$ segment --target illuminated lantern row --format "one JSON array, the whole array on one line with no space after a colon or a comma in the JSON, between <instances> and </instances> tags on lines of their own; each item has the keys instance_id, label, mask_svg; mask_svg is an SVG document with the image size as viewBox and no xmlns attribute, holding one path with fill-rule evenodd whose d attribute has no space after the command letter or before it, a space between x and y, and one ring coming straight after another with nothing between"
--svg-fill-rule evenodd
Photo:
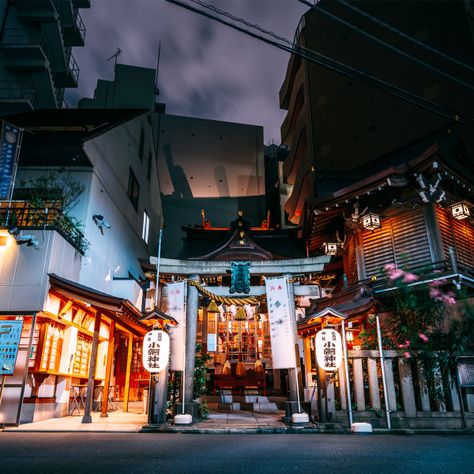
<instances>
[{"instance_id":1,"label":"illuminated lantern row","mask_svg":"<svg viewBox=\"0 0 474 474\"><path fill-rule=\"evenodd\" d=\"M451 209L452 217L457 219L460 220L470 217L470 212L468 206L463 202L458 202L460 203L452 204Z\"/></svg>"},{"instance_id":2,"label":"illuminated lantern row","mask_svg":"<svg viewBox=\"0 0 474 474\"><path fill-rule=\"evenodd\" d=\"M375 213L371 213L364 215L362 218L362 224L364 228L365 229L373 231L376 229L381 227L381 222L380 215L379 215Z\"/></svg>"}]
</instances>

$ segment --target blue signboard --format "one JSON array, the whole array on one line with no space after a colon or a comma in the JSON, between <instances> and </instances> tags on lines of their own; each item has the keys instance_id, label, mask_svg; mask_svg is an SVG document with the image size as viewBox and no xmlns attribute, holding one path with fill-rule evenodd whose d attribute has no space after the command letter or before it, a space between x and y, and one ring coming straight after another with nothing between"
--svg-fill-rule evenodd
<instances>
[{"instance_id":1,"label":"blue signboard","mask_svg":"<svg viewBox=\"0 0 474 474\"><path fill-rule=\"evenodd\" d=\"M0 157L0 200L9 200L14 180L16 164L21 140L22 130L3 120L1 130Z\"/></svg>"},{"instance_id":2,"label":"blue signboard","mask_svg":"<svg viewBox=\"0 0 474 474\"><path fill-rule=\"evenodd\" d=\"M23 320L11 320L5 321L0 321L0 375L12 375L14 371L23 324Z\"/></svg>"}]
</instances>

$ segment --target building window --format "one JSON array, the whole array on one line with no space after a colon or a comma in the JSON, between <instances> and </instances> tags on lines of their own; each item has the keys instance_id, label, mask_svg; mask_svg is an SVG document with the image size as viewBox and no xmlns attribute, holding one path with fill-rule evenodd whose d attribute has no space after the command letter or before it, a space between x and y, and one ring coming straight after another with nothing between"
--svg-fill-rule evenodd
<instances>
[{"instance_id":1,"label":"building window","mask_svg":"<svg viewBox=\"0 0 474 474\"><path fill-rule=\"evenodd\" d=\"M149 216L145 210L143 216L143 220L142 237L143 239L148 245L149 233L150 220Z\"/></svg>"},{"instance_id":2,"label":"building window","mask_svg":"<svg viewBox=\"0 0 474 474\"><path fill-rule=\"evenodd\" d=\"M143 129L142 127L140 132L139 147L139 157L141 161L143 161L144 151L145 134Z\"/></svg>"},{"instance_id":3,"label":"building window","mask_svg":"<svg viewBox=\"0 0 474 474\"><path fill-rule=\"evenodd\" d=\"M139 193L139 188L140 190L139 184L131 168L130 167L129 173L129 177L127 195L136 210L138 209Z\"/></svg>"},{"instance_id":4,"label":"building window","mask_svg":"<svg viewBox=\"0 0 474 474\"><path fill-rule=\"evenodd\" d=\"M151 149L148 154L147 171L147 178L150 182L151 174L152 156L152 154Z\"/></svg>"}]
</instances>

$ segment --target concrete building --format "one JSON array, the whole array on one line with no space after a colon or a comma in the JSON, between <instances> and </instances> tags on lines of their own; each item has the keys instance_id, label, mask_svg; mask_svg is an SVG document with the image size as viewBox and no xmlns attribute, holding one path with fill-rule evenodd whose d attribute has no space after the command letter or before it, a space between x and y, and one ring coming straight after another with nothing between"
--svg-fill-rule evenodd
<instances>
[{"instance_id":1,"label":"concrete building","mask_svg":"<svg viewBox=\"0 0 474 474\"><path fill-rule=\"evenodd\" d=\"M9 1L3 0L0 4L0 55L0 114L6 114L41 108L61 108L63 104L64 92L66 88L74 88L78 86L79 68L72 53L72 48L84 46L85 38L85 27L78 10L90 7L90 0L19 0Z\"/></svg>"},{"instance_id":2,"label":"concrete building","mask_svg":"<svg viewBox=\"0 0 474 474\"><path fill-rule=\"evenodd\" d=\"M89 381L108 393L109 386L119 386L117 395L126 399L134 379L138 377L139 365L131 365L132 356L139 360L140 337L146 332L146 326L138 320L153 303L145 297L145 279L138 258L147 259L156 252L159 230L162 226L162 212L151 120L148 111L128 109L104 110L64 110L32 111L8 117L10 121L25 129L13 202L1 202L2 247L0 254L0 309L2 322L16 320L24 321L18 362L12 377L7 380L0 416L0 423L18 423L65 415L71 397L87 405L76 387ZM81 190L72 204L66 205L66 194L72 183ZM112 366L115 343L123 355L120 366ZM21 245L27 236L31 237L28 245Z\"/></svg>"},{"instance_id":3,"label":"concrete building","mask_svg":"<svg viewBox=\"0 0 474 474\"><path fill-rule=\"evenodd\" d=\"M472 85L474 77L473 7L471 3L460 1L441 2L377 1L350 2L353 6L374 17L377 22L338 2L322 0L302 17L295 35L296 43L452 110L453 115L474 115L474 91L422 66L324 14L327 12L388 43L460 80ZM292 223L300 223L306 199L320 194L318 182L327 175L351 171L378 157L388 153L446 125L450 120L396 98L355 79L349 78L292 55L289 61L286 75L280 91L280 107L289 111L281 127L281 142L290 147L290 153L284 164L284 180L294 188L284 207ZM460 62L467 64L468 68L447 60L411 42L380 25L380 21L388 23L414 39L439 50ZM471 127L460 127L461 137L470 155L474 157L474 144Z\"/></svg>"},{"instance_id":4,"label":"concrete building","mask_svg":"<svg viewBox=\"0 0 474 474\"><path fill-rule=\"evenodd\" d=\"M156 92L155 70L116 64L114 81L99 80L93 97L79 100L79 108L90 108L143 107L151 111L156 143L156 151L164 214L166 223L163 244L163 254L169 257L179 257L182 252L182 225L201 224L201 209L214 226L227 226L240 208L251 221L260 223L266 216L263 128L259 126L172 115L165 113L165 105L155 102Z\"/></svg>"}]
</instances>

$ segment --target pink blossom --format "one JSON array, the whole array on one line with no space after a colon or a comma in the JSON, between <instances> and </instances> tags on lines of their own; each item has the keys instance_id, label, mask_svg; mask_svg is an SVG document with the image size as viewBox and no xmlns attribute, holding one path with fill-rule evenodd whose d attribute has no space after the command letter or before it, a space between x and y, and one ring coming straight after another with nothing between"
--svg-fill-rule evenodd
<instances>
[{"instance_id":1,"label":"pink blossom","mask_svg":"<svg viewBox=\"0 0 474 474\"><path fill-rule=\"evenodd\" d=\"M391 263L390 264L386 264L384 267L384 269L388 272L390 272L396 269L396 268L395 264Z\"/></svg>"},{"instance_id":2,"label":"pink blossom","mask_svg":"<svg viewBox=\"0 0 474 474\"><path fill-rule=\"evenodd\" d=\"M437 288L431 288L430 291L430 297L436 301L442 301L443 297L442 292Z\"/></svg>"},{"instance_id":3,"label":"pink blossom","mask_svg":"<svg viewBox=\"0 0 474 474\"><path fill-rule=\"evenodd\" d=\"M446 304L451 305L455 305L456 303L456 299L455 299L453 294L451 292L446 295L443 295L443 302Z\"/></svg>"},{"instance_id":4,"label":"pink blossom","mask_svg":"<svg viewBox=\"0 0 474 474\"><path fill-rule=\"evenodd\" d=\"M405 273L403 280L405 283L409 283L418 280L418 278L415 274L411 273Z\"/></svg>"},{"instance_id":5,"label":"pink blossom","mask_svg":"<svg viewBox=\"0 0 474 474\"><path fill-rule=\"evenodd\" d=\"M411 356L410 352L405 352L405 358L411 358Z\"/></svg>"},{"instance_id":6,"label":"pink blossom","mask_svg":"<svg viewBox=\"0 0 474 474\"><path fill-rule=\"evenodd\" d=\"M389 275L390 280L395 280L400 278L404 275L404 271L400 269L397 269L390 272Z\"/></svg>"},{"instance_id":7,"label":"pink blossom","mask_svg":"<svg viewBox=\"0 0 474 474\"><path fill-rule=\"evenodd\" d=\"M418 334L421 340L425 343L426 343L430 340L429 339L425 334L422 333L420 333Z\"/></svg>"},{"instance_id":8,"label":"pink blossom","mask_svg":"<svg viewBox=\"0 0 474 474\"><path fill-rule=\"evenodd\" d=\"M440 279L442 280L435 280L431 282L430 282L429 286L433 288L435 288L443 285L447 283L448 282L444 279Z\"/></svg>"}]
</instances>

